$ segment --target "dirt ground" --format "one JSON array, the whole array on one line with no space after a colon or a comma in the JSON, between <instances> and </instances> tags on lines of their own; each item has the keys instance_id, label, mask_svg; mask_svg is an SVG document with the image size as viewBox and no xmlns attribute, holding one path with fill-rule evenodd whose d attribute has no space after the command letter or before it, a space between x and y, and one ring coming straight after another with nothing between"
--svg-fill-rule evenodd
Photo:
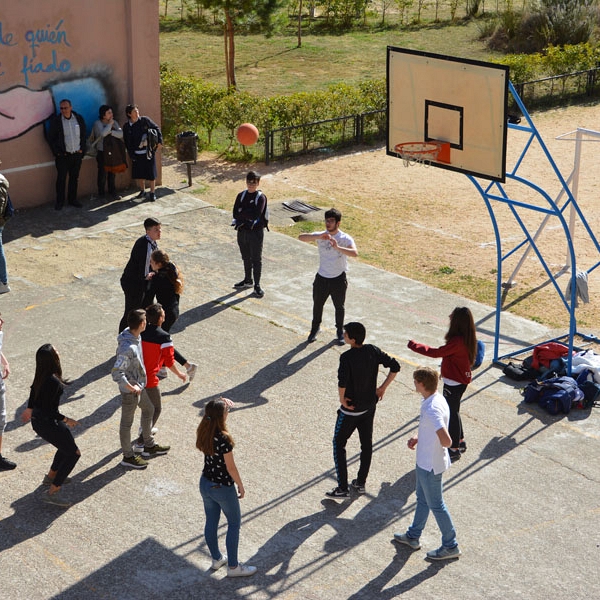
<instances>
[{"instance_id":1,"label":"dirt ground","mask_svg":"<svg viewBox=\"0 0 600 600\"><path fill-rule=\"evenodd\" d=\"M214 205L229 209L237 192L244 188L244 174L250 167L262 172L261 186L273 208L283 201L298 200L324 208L336 206L344 213L343 228L355 237L362 261L494 305L497 262L495 234L484 201L468 177L442 169L419 166L404 167L402 161L386 155L382 147L344 153L306 157L268 165L229 164L206 152L192 168L192 185L188 187L186 166L178 163L167 149L163 157L163 187L189 192ZM49 225L35 230L41 248L52 239L51 254L31 250L31 232L21 231L12 241L7 227L5 243L11 277L19 276L42 285L51 285L58 278L73 278L74 268L70 257L77 256L77 274L84 276L99 266L94 257L110 250L111 256L126 256L138 231L116 236L110 231L91 237L74 235L72 240L60 241L52 238L53 228ZM505 308L555 327L565 326L567 313L534 252L529 253L515 279L518 284L507 293ZM566 180L574 169L576 143L555 138L581 128L593 130L600 117L600 106L580 106L533 114L533 122ZM593 232L600 232L600 211L597 206L600 177L596 156L597 140L589 137L582 145L577 200ZM562 205L565 200L539 145L534 141L517 172L546 190L550 198ZM565 265L567 254L564 231L557 219L552 217L537 241L550 270L556 273ZM526 236L506 204L494 203L504 255L520 244ZM577 218L574 231L577 269L588 270L599 262L599 251ZM591 303L580 307L577 314L581 330L593 330L600 314L596 299L600 284L593 271L589 280ZM527 134L509 130L507 168L510 172L529 139ZM506 191L513 199L547 207L547 203L522 185L506 184ZM532 236L545 214L532 211L521 211L519 217ZM504 262L502 280L506 282L523 254L523 247ZM275 230L298 234L291 219L273 220ZM116 210L125 209L132 195L114 204ZM159 190L159 202L170 201L165 190ZM564 291L568 278L562 275L557 283ZM97 209L93 199L84 204L89 211ZM570 213L567 208L564 216L568 222Z\"/></svg>"}]
</instances>

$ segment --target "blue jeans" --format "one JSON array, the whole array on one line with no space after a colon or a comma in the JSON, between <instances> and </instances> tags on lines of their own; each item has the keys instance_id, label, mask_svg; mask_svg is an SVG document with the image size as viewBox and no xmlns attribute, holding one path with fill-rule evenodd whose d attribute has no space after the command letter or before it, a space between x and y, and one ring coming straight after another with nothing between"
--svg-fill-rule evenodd
<instances>
[{"instance_id":1,"label":"blue jeans","mask_svg":"<svg viewBox=\"0 0 600 600\"><path fill-rule=\"evenodd\" d=\"M443 498L443 492L442 473L435 475L433 470L427 471L416 465L416 494L417 504L413 522L407 531L408 538L419 539L428 519L429 511L433 512L442 534L442 546L446 548L453 548L457 546L456 533L453 523Z\"/></svg>"},{"instance_id":2,"label":"blue jeans","mask_svg":"<svg viewBox=\"0 0 600 600\"><path fill-rule=\"evenodd\" d=\"M8 283L8 278L6 260L2 240L2 236L3 226L0 226L0 283Z\"/></svg>"},{"instance_id":3,"label":"blue jeans","mask_svg":"<svg viewBox=\"0 0 600 600\"><path fill-rule=\"evenodd\" d=\"M213 559L217 560L223 557L219 549L217 533L221 511L225 514L227 521L226 547L229 566L234 567L238 566L238 553L239 535L241 524L241 514L239 501L235 485L227 486L216 484L201 475L199 489L203 500L206 518L204 533L207 545Z\"/></svg>"}]
</instances>

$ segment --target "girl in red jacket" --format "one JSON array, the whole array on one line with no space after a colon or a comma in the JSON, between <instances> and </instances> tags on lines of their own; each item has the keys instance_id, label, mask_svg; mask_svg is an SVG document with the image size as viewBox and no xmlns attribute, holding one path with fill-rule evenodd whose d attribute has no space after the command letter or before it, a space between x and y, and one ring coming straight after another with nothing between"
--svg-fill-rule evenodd
<instances>
[{"instance_id":1,"label":"girl in red jacket","mask_svg":"<svg viewBox=\"0 0 600 600\"><path fill-rule=\"evenodd\" d=\"M444 383L443 394L449 406L450 411L449 432L452 439L452 445L449 451L451 461L455 462L466 449L460 413L460 406L462 397L468 385L471 381L471 368L475 360L477 348L476 330L472 314L468 307L457 307L451 312L449 329L445 336L446 344L438 348L434 348L411 340L407 345L410 349L420 354L434 358L442 358L441 369L441 375Z\"/></svg>"}]
</instances>

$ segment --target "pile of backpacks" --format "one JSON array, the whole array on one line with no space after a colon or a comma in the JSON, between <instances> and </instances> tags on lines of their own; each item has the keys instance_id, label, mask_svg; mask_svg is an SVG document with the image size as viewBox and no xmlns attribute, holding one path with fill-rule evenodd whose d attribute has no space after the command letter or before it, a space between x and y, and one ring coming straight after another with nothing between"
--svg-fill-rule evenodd
<instances>
[{"instance_id":1,"label":"pile of backpacks","mask_svg":"<svg viewBox=\"0 0 600 600\"><path fill-rule=\"evenodd\" d=\"M592 351L573 352L571 363L571 376L567 376L567 367L568 347L558 342L547 342L533 348L533 355L524 359L522 364L511 362L502 369L505 376L517 381L532 381L522 391L524 403L536 403L551 415L568 414L572 408L587 409L600 405L600 356Z\"/></svg>"}]
</instances>

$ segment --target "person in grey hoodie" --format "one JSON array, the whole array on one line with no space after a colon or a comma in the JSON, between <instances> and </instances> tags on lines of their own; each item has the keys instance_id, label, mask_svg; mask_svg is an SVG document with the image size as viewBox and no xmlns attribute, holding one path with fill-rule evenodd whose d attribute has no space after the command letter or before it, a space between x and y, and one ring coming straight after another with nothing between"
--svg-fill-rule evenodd
<instances>
[{"instance_id":1,"label":"person in grey hoodie","mask_svg":"<svg viewBox=\"0 0 600 600\"><path fill-rule=\"evenodd\" d=\"M144 441L143 457L149 457L166 454L171 447L156 444L151 434L152 422L154 407L145 390L147 379L142 356L141 333L146 329L146 312L142 309L135 309L128 314L128 327L118 335L117 358L111 372L113 380L118 383L122 398L122 409L120 425L120 438L123 454L121 465L137 469L146 469L148 462L133 452L131 441L131 428L133 423L135 411L138 405L142 412L141 420L142 434Z\"/></svg>"}]
</instances>

